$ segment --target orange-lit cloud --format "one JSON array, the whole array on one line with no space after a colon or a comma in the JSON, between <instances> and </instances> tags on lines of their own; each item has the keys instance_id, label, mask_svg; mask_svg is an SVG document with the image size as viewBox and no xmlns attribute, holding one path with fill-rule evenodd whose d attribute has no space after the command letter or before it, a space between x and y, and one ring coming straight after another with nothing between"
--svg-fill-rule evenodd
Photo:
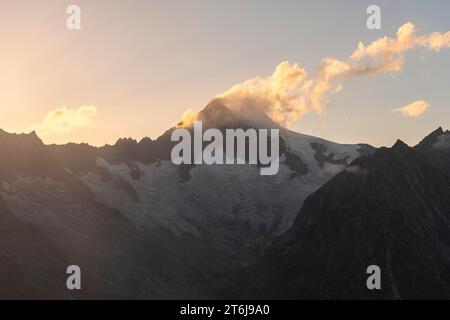
<instances>
[{"instance_id":1,"label":"orange-lit cloud","mask_svg":"<svg viewBox=\"0 0 450 320\"><path fill-rule=\"evenodd\" d=\"M61 107L48 113L41 122L30 127L29 130L35 130L40 137L47 139L55 135L70 133L74 129L86 127L90 126L93 118L97 113L97 108L94 106L83 106L75 110L64 107Z\"/></svg>"},{"instance_id":2,"label":"orange-lit cloud","mask_svg":"<svg viewBox=\"0 0 450 320\"><path fill-rule=\"evenodd\" d=\"M399 28L395 38L384 37L373 42L367 46L360 42L357 49L351 54L351 59L362 63L359 65L360 71L373 72L395 72L401 70L405 60L404 53L408 50L421 47L437 52L443 48L450 47L450 31L446 33L435 32L421 36L417 35L417 31L413 23L408 22ZM364 64L364 58L368 60Z\"/></svg>"},{"instance_id":3,"label":"orange-lit cloud","mask_svg":"<svg viewBox=\"0 0 450 320\"><path fill-rule=\"evenodd\" d=\"M403 114L404 116L411 117L417 117L424 113L431 105L427 101L423 100L419 100L411 103L405 106L400 108L394 109L394 112L398 112Z\"/></svg>"},{"instance_id":4,"label":"orange-lit cloud","mask_svg":"<svg viewBox=\"0 0 450 320\"><path fill-rule=\"evenodd\" d=\"M197 114L191 109L187 109L184 113L182 117L182 119L177 125L178 128L184 127L188 127L192 125L196 120L197 118Z\"/></svg>"},{"instance_id":5,"label":"orange-lit cloud","mask_svg":"<svg viewBox=\"0 0 450 320\"><path fill-rule=\"evenodd\" d=\"M297 64L291 64L286 61L279 64L272 75L265 77L257 77L236 85L216 98L222 99L227 106L235 110L246 112L246 110L256 108L265 113L275 121L285 124L289 123L301 117L308 111L307 98L309 87L309 82L305 80L307 75L306 71Z\"/></svg>"},{"instance_id":6,"label":"orange-lit cloud","mask_svg":"<svg viewBox=\"0 0 450 320\"><path fill-rule=\"evenodd\" d=\"M343 81L353 77L397 72L401 70L405 62L404 53L408 50L421 47L437 52L443 48L450 48L450 31L445 33L435 32L423 35L417 35L416 27L409 21L398 29L395 37L383 37L366 46L360 42L354 52L344 61L329 57L323 59L317 74L312 77L298 64L285 61L279 64L271 75L264 77L256 77L236 85L217 97L222 100L227 107L249 114L256 108L277 122L288 127L311 110L321 113L330 103L329 94L339 92L343 87ZM194 120L196 115L191 112L184 116ZM415 108L426 108L424 104L416 104Z\"/></svg>"}]
</instances>

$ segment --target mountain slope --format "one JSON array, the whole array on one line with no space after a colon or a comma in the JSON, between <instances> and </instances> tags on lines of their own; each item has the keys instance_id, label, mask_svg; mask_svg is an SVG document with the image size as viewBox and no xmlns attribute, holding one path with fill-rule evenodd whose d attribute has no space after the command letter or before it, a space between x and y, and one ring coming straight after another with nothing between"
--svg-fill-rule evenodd
<instances>
[{"instance_id":1,"label":"mountain slope","mask_svg":"<svg viewBox=\"0 0 450 320\"><path fill-rule=\"evenodd\" d=\"M450 134L438 129L413 149L399 140L391 149L382 148L371 155L354 160L349 168L337 175L306 200L291 230L279 238L249 270L241 288L247 298L279 298L450 298L450 174L447 161L450 149L441 141L448 141ZM382 290L369 291L366 286L366 267L377 264L382 270Z\"/></svg>"},{"instance_id":2,"label":"mountain slope","mask_svg":"<svg viewBox=\"0 0 450 320\"><path fill-rule=\"evenodd\" d=\"M44 239L56 244L65 258L64 263L80 265L85 283L83 292L73 292L73 297L96 298L218 298L229 285L232 277L252 261L254 256L273 239L290 228L305 198L336 174L346 168L347 164L373 148L362 145L343 145L293 132L278 126L262 114L254 120L242 118L217 101L213 101L199 115L205 127L230 128L280 128L281 166L277 176L262 177L257 166L248 165L206 166L175 166L170 160L172 127L156 140L145 138L138 142L132 139L120 139L115 145L96 148L85 144L45 145L35 134L23 135L0 134L0 195L4 200L5 209L19 222L34 228L42 237L35 245L40 246ZM61 287L61 278L42 277L52 287ZM22 265L16 265L17 270L26 269L27 251L17 247L16 252L23 252ZM0 265L9 263L8 256L0 256Z\"/></svg>"}]
</instances>

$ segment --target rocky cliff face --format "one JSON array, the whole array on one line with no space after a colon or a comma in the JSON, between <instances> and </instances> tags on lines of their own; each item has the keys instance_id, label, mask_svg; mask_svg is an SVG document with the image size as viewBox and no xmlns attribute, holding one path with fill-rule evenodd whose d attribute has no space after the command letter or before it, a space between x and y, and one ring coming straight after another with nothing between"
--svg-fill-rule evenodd
<instances>
[{"instance_id":1,"label":"rocky cliff face","mask_svg":"<svg viewBox=\"0 0 450 320\"><path fill-rule=\"evenodd\" d=\"M338 174L316 192L307 198L291 230L276 240L252 266L242 281L241 288L245 297L296 299L301 298L389 298L450 298L450 206L449 133L439 128L413 149L399 140L391 149L381 148L373 154L356 159L345 171ZM377 264L382 270L382 290L369 291L366 286L366 267Z\"/></svg>"}]
</instances>

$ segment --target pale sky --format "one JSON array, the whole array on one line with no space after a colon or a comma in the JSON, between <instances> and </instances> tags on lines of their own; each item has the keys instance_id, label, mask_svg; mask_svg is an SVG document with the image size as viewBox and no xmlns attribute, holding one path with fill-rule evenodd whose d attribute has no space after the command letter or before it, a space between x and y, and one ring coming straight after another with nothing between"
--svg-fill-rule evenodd
<instances>
[{"instance_id":1,"label":"pale sky","mask_svg":"<svg viewBox=\"0 0 450 320\"><path fill-rule=\"evenodd\" d=\"M366 44L385 36L394 37L398 28L410 21L416 26L419 35L450 31L450 2L446 0L422 1L376 1L354 0L331 1L197 0L159 1L145 0L66 0L12 1L0 0L0 128L10 132L22 132L36 129L41 130L56 117L64 115L54 132L48 132L44 139L46 143L86 142L96 145L111 144L121 137L140 139L145 136L155 138L178 122L187 107L199 112L209 100L226 91L236 84L257 76L270 76L281 61L296 63L311 73L319 68L322 60L327 57L345 60L354 52L360 41ZM405 52L405 62L399 72L346 79L340 92L329 95L330 105L319 114L312 110L292 124L294 130L343 143L365 142L376 146L392 145L398 137L410 144L415 144L426 134L439 126L450 129L450 48L444 48L438 52L419 48ZM382 30L368 30L366 26L366 8L371 4L380 5L382 12ZM71 4L80 5L82 30L72 32L66 28L66 8Z\"/></svg>"}]
</instances>

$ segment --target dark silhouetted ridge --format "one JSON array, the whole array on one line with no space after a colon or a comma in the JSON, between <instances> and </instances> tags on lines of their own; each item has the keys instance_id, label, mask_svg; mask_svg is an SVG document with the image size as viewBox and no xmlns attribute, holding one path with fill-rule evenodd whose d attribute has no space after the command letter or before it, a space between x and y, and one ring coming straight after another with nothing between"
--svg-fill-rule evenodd
<instances>
[{"instance_id":1,"label":"dark silhouetted ridge","mask_svg":"<svg viewBox=\"0 0 450 320\"><path fill-rule=\"evenodd\" d=\"M240 280L241 284L233 297L241 295L246 298L296 299L301 298L338 299L425 298L450 298L450 169L445 162L432 161L427 152L409 147L399 139L392 148L381 148L371 155L359 158L352 163L353 170L347 170L337 175L316 192L307 198L291 230L274 243ZM366 270L369 265L378 265L382 271L382 290L368 290L366 286L367 275ZM443 130L438 130L430 137L442 134Z\"/></svg>"},{"instance_id":2,"label":"dark silhouetted ridge","mask_svg":"<svg viewBox=\"0 0 450 320\"><path fill-rule=\"evenodd\" d=\"M435 130L424 138L417 146L419 148L428 148L432 147L435 142L437 141L438 137L444 134L442 127L439 127L439 128Z\"/></svg>"}]
</instances>

